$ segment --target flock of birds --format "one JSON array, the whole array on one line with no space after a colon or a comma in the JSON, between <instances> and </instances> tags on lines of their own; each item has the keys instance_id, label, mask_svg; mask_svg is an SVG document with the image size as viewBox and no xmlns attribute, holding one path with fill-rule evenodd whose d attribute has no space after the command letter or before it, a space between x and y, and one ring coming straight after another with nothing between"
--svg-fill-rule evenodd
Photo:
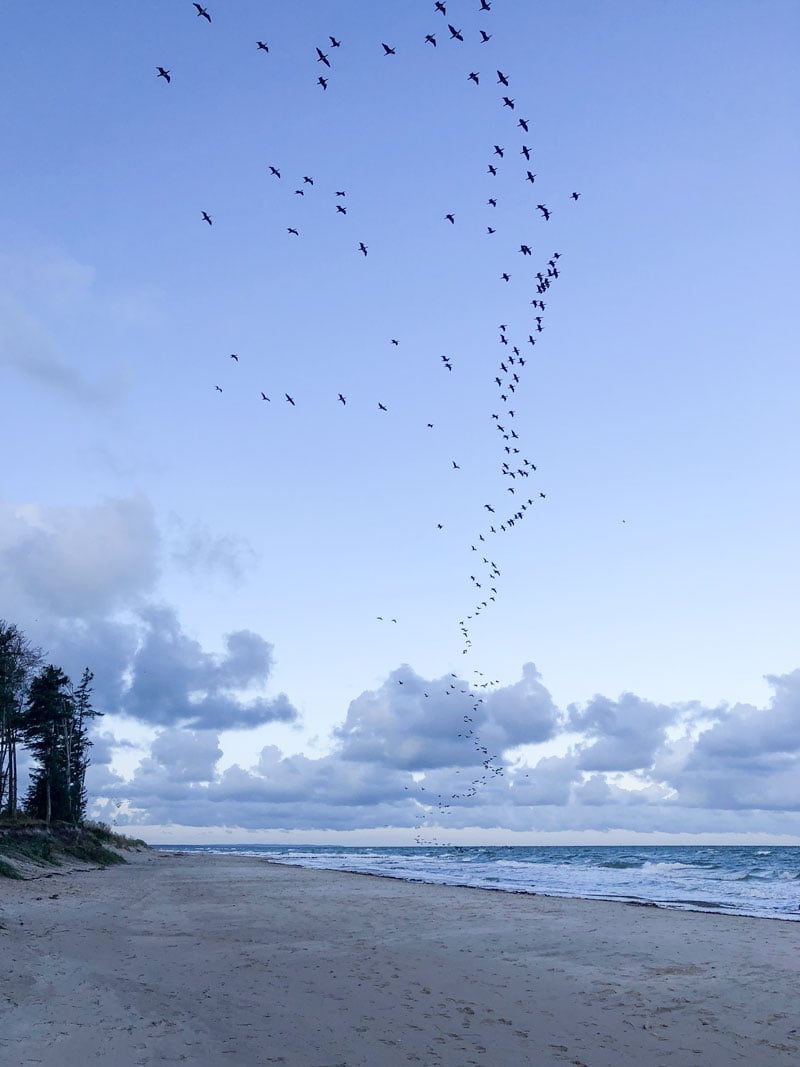
<instances>
[{"instance_id":1,"label":"flock of birds","mask_svg":"<svg viewBox=\"0 0 800 1067\"><path fill-rule=\"evenodd\" d=\"M530 315L524 329L513 332L507 323L498 324L499 352L493 374L494 398L491 415L498 446L498 467L503 487L502 497L482 504L483 524L477 525L470 546L474 561L469 578L473 592L472 603L458 623L463 656L472 648L471 626L478 617L498 601L501 574L491 543L521 523L547 497L543 490L528 488L538 469L532 457L524 450L517 403L537 345L544 331L549 290L561 278L561 252L553 251L528 278ZM474 721L485 699L484 691L499 683L495 681L477 681L484 676L477 670L475 682L462 682L454 673L443 693L465 700L459 737L475 747L479 770L462 791L438 796L433 806L420 797L421 821L427 819L429 811L444 814L453 801L475 796L479 788L504 771L498 754L488 751ZM334 74L333 56L345 47L343 40L330 34L325 45L308 52L322 68L316 83L327 93ZM513 156L524 158L524 182L534 188L538 176L534 169L534 149L528 144L531 122L515 115L514 129L523 140ZM516 113L516 98L512 97L512 76L496 68L500 108ZM447 21L447 2L436 0L433 13L444 17L449 42L465 43L464 30ZM499 143L494 144L486 172L496 178L509 150ZM315 188L315 178L307 173L296 180L292 196L305 199ZM295 408L300 398L287 392L273 396L261 391L259 400L270 405L274 400ZM348 215L347 190L335 189L331 200L337 216ZM548 224L555 210L541 202L534 205L542 224ZM532 243L520 242L518 253L526 264L535 257ZM478 87L487 80L479 71L469 70L464 79ZM440 30L426 34L421 44L438 49ZM199 3L193 3L198 18L212 24L212 13ZM367 258L370 248L364 239L353 243L354 254ZM268 173L277 182L284 182L283 167L270 163ZM378 45L387 59L397 56L396 46L380 41ZM170 84L173 73L167 67L156 66L156 76ZM476 40L487 46L494 35L479 27ZM454 374L454 363L448 355L441 355L442 369ZM492 8L491 0L479 0L479 14L489 14ZM349 399L341 390L330 402L346 407ZM288 238L301 238L299 226L286 224ZM390 405L382 398L376 400L377 411L389 415ZM213 227L214 218L208 210L201 210L200 221ZM446 212L442 221L450 226L457 226L456 212ZM511 280L511 263L496 280L505 285ZM564 202L578 203L581 193L574 191L564 195ZM256 50L269 54L268 41L256 40ZM486 206L493 211L498 207L498 195L489 197ZM498 227L487 224L487 237L495 235ZM229 360L239 364L239 354L229 353ZM461 471L461 465L453 458L452 471ZM399 338L391 337L390 344L399 345ZM397 678L397 686L405 685L403 678ZM378 616L378 621L385 622L389 616ZM421 794L427 787L419 784Z\"/></svg>"}]
</instances>

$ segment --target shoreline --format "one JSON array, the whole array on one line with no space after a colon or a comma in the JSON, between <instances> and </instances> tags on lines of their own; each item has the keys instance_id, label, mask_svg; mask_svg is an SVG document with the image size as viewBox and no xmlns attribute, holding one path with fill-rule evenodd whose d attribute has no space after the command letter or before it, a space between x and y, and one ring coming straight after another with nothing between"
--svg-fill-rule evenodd
<instances>
[{"instance_id":1,"label":"shoreline","mask_svg":"<svg viewBox=\"0 0 800 1067\"><path fill-rule=\"evenodd\" d=\"M135 855L129 865L78 873L57 873L46 881L0 883L0 948L7 965L1 979L0 1045L11 1063L48 1065L112 1061L118 1066L182 1061L211 1066L228 1054L244 1064L280 1063L296 1067L363 1067L415 1063L458 1067L512 1063L609 1067L641 1061L665 1067L724 1067L738 1063L767 1067L797 1062L800 1046L795 1007L800 986L800 926L766 924L756 917L633 905L625 902L477 890L368 874L303 868L260 858L161 850Z\"/></svg>"},{"instance_id":2,"label":"shoreline","mask_svg":"<svg viewBox=\"0 0 800 1067\"><path fill-rule=\"evenodd\" d=\"M247 850L249 846L241 846L242 851L232 851L231 846L151 845L153 851L171 853L177 855L196 855L250 858L255 858L279 865L303 869L355 874L378 878L386 878L414 884L470 889L524 896L537 896L555 899L597 901L683 912L688 912L739 918L756 918L795 923L800 922L800 908L794 913L746 911L727 901L696 898L662 898L620 893L615 895L598 893L594 895L569 894L552 888L529 888L508 884L500 885L439 879L417 875L410 871L401 874L393 871L363 870L356 867L330 867L292 862L288 859L275 859L270 853Z\"/></svg>"}]
</instances>

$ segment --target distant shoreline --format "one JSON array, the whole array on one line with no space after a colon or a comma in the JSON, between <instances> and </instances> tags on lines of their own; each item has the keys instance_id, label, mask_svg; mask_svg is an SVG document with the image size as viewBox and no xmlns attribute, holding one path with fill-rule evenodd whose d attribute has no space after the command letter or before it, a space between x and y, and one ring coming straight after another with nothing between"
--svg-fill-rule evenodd
<instances>
[{"instance_id":1,"label":"distant shoreline","mask_svg":"<svg viewBox=\"0 0 800 1067\"><path fill-rule=\"evenodd\" d=\"M0 886L0 946L9 964L4 978L15 994L4 1015L3 1042L10 1062L56 1065L100 1058L119 1067L171 1059L212 1066L230 1053L245 1063L399 1065L413 1061L452 1067L470 1064L537 1063L612 1067L642 1061L682 1067L689 1061L720 1067L739 1062L779 1065L796 1063L800 1042L794 1023L800 927L744 917L629 906L620 903L474 890L300 868L247 857L184 853L171 849L136 853L128 865Z\"/></svg>"}]
</instances>

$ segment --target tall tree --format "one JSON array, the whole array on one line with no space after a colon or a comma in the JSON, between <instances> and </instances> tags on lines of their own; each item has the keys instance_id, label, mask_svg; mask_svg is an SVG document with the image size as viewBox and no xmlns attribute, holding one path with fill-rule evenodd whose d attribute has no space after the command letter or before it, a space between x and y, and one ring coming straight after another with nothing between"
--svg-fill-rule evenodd
<instances>
[{"instance_id":1,"label":"tall tree","mask_svg":"<svg viewBox=\"0 0 800 1067\"><path fill-rule=\"evenodd\" d=\"M68 776L71 799L71 806L73 821L84 821L86 810L85 774L90 762L89 753L92 743L88 734L89 721L100 716L102 712L96 711L91 702L93 672L85 668L78 686L74 692L74 710L71 749L71 761Z\"/></svg>"},{"instance_id":2,"label":"tall tree","mask_svg":"<svg viewBox=\"0 0 800 1067\"><path fill-rule=\"evenodd\" d=\"M20 740L24 708L28 685L34 671L41 663L42 655L15 625L0 620L0 814L12 819L16 816L18 804L17 791L17 745Z\"/></svg>"},{"instance_id":3,"label":"tall tree","mask_svg":"<svg viewBox=\"0 0 800 1067\"><path fill-rule=\"evenodd\" d=\"M22 724L22 731L25 743L32 753L38 765L34 768L25 804L26 812L49 823L53 819L72 822L74 818L72 811L70 781L75 709L70 678L59 668L49 664L39 672L31 682Z\"/></svg>"}]
</instances>

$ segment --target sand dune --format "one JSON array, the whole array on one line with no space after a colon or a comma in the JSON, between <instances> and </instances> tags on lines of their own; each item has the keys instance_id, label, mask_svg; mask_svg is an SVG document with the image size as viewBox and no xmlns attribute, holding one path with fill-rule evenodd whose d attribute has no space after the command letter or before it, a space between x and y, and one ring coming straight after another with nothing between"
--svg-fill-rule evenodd
<instances>
[{"instance_id":1,"label":"sand dune","mask_svg":"<svg viewBox=\"0 0 800 1067\"><path fill-rule=\"evenodd\" d=\"M126 867L62 875L25 883L0 880L0 1062L13 1065L146 1064L285 1064L294 1067L380 1067L386 1065L559 1065L664 1067L795 1064L800 1056L800 923L673 912L620 904L510 895L276 866L254 858L147 854Z\"/></svg>"}]
</instances>

